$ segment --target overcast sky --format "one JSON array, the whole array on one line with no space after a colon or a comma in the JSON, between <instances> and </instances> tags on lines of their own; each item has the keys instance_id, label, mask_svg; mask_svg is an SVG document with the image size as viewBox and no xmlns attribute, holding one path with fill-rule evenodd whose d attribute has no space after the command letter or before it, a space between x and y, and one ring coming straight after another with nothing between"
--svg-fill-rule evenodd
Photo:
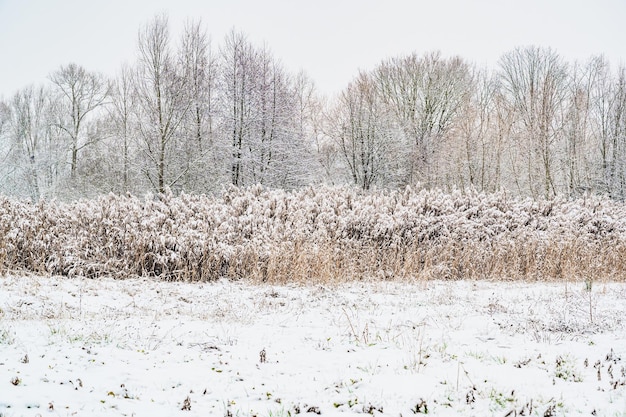
<instances>
[{"instance_id":1,"label":"overcast sky","mask_svg":"<svg viewBox=\"0 0 626 417\"><path fill-rule=\"evenodd\" d=\"M219 45L232 27L247 34L250 40L257 45L266 44L290 71L304 69L316 83L320 91L330 94L338 92L361 70L371 69L383 59L393 56L439 50L446 56L459 55L479 64L494 66L501 55L517 46L531 45L550 46L568 60L584 60L594 54L605 54L615 66L626 61L626 0L314 0L0 0L0 96L7 98L20 88L32 83L43 83L50 72L67 63L75 62L88 69L113 75L123 62L132 63L135 58L138 29L158 13L164 12L169 15L172 32L176 36L186 18L201 18L215 45Z\"/></svg>"}]
</instances>

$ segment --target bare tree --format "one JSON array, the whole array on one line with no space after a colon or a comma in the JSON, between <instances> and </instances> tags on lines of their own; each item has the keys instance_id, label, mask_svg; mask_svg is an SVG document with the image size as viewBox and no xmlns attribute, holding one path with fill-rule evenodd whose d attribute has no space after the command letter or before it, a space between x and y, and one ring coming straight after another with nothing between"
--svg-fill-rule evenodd
<instances>
[{"instance_id":1,"label":"bare tree","mask_svg":"<svg viewBox=\"0 0 626 417\"><path fill-rule=\"evenodd\" d=\"M11 118L11 110L8 104L4 101L0 99L0 183L6 183L7 176L12 172L8 162L14 146L9 135L9 129ZM4 187L0 187L1 190Z\"/></svg>"},{"instance_id":2,"label":"bare tree","mask_svg":"<svg viewBox=\"0 0 626 417\"><path fill-rule=\"evenodd\" d=\"M607 170L606 176L610 192L613 197L622 200L626 199L626 67L623 66L619 68L617 75L612 83L612 88L613 94L610 100L610 106L608 114L608 121L607 137L602 139L608 142L609 156L605 162Z\"/></svg>"},{"instance_id":3,"label":"bare tree","mask_svg":"<svg viewBox=\"0 0 626 417\"><path fill-rule=\"evenodd\" d=\"M402 129L413 154L407 169L407 182L422 181L428 186L436 185L436 158L441 149L446 134L452 126L461 109L469 91L470 67L460 58L443 59L438 51L420 57L415 54L406 57L396 58L384 62L375 70L375 76L383 98L396 117L398 124Z\"/></svg>"},{"instance_id":4,"label":"bare tree","mask_svg":"<svg viewBox=\"0 0 626 417\"><path fill-rule=\"evenodd\" d=\"M233 30L227 36L221 51L221 77L223 128L230 137L231 157L230 167L231 184L236 185L243 185L243 175L244 141L249 132L246 123L250 113L247 88L250 81L247 69L250 64L252 49L244 35Z\"/></svg>"},{"instance_id":5,"label":"bare tree","mask_svg":"<svg viewBox=\"0 0 626 417\"><path fill-rule=\"evenodd\" d=\"M514 125L515 114L513 110L508 104L506 97L502 90L500 77L496 75L494 81L496 85L493 98L492 129L491 133L487 141L496 150L501 162L500 164L496 164L494 173L497 189L515 189L519 195L525 194L526 190L520 180L521 176L517 169L520 165L518 161L520 157L519 153L519 149L515 147L515 142L511 139Z\"/></svg>"},{"instance_id":6,"label":"bare tree","mask_svg":"<svg viewBox=\"0 0 626 417\"><path fill-rule=\"evenodd\" d=\"M294 84L293 79L273 56L268 48L257 48L250 44L244 35L232 31L227 37L221 51L220 88L222 127L230 154L230 168L231 184L240 186L257 183L272 186L283 186L290 188L302 184L302 179L305 175L302 168L308 165L310 153L305 152L307 145L299 133L299 120L298 106L300 102L298 96L301 92Z\"/></svg>"},{"instance_id":7,"label":"bare tree","mask_svg":"<svg viewBox=\"0 0 626 417\"><path fill-rule=\"evenodd\" d=\"M338 155L336 144L328 135L324 134L324 128L327 118L325 109L329 107L328 100L317 93L314 82L302 71L296 75L294 83L296 102L296 134L304 144L304 148L308 151L309 158L302 161L308 178L304 179L305 183L313 181L321 181L334 184L338 162Z\"/></svg>"},{"instance_id":8,"label":"bare tree","mask_svg":"<svg viewBox=\"0 0 626 417\"><path fill-rule=\"evenodd\" d=\"M277 66L268 50L265 48L257 52L255 65L257 73L252 77L254 91L252 100L254 111L252 128L254 132L249 150L252 157L252 179L253 183L267 184L272 169L275 162L275 143L281 121L279 118L283 115L279 107L283 99L280 95L285 92L280 90L285 86L284 75Z\"/></svg>"},{"instance_id":9,"label":"bare tree","mask_svg":"<svg viewBox=\"0 0 626 417\"><path fill-rule=\"evenodd\" d=\"M252 92L250 87L254 73L252 68L256 53L244 35L233 30L227 36L221 51L221 79L223 128L230 138L230 150L231 154L230 169L231 183L236 186L244 185L244 174L246 142L250 140L252 116Z\"/></svg>"},{"instance_id":10,"label":"bare tree","mask_svg":"<svg viewBox=\"0 0 626 417\"><path fill-rule=\"evenodd\" d=\"M470 188L486 192L509 190L536 198L552 198L562 193L572 197L589 191L605 193L616 199L626 199L626 70L623 66L614 72L605 57L592 57L587 63L569 65L552 48L522 47L503 55L495 72L477 68L459 57L444 57L438 52L384 59L374 70L360 73L333 101L319 98L312 80L303 73L291 74L265 45L255 46L242 33L231 31L214 53L209 36L199 20L186 22L178 43L171 42L167 16L161 14L139 29L137 62L123 68L113 82L72 63L50 74L51 88L24 88L8 101L0 101L0 189L35 199L43 197L72 198L110 191L123 192L164 191L211 192L228 183L238 186L261 185L291 189L318 181L337 183L348 182L366 191L374 187L400 187L412 184L449 190Z\"/></svg>"},{"instance_id":11,"label":"bare tree","mask_svg":"<svg viewBox=\"0 0 626 417\"><path fill-rule=\"evenodd\" d=\"M56 126L66 134L69 139L71 159L70 168L71 177L75 178L78 160L78 152L85 147L93 144L93 140L87 140L83 135L88 116L105 103L109 93L109 83L100 75L89 72L77 64L72 63L63 67L51 74L50 79L61 94L61 99L58 104L58 119Z\"/></svg>"},{"instance_id":12,"label":"bare tree","mask_svg":"<svg viewBox=\"0 0 626 417\"><path fill-rule=\"evenodd\" d=\"M517 117L517 133L526 155L526 170L529 192L535 197L541 195L547 199L556 195L559 189L556 180L557 143L562 134L563 111L562 106L565 100L567 76L567 67L558 54L550 49L528 47L516 49L504 55L500 61L502 88L508 103L513 109Z\"/></svg>"},{"instance_id":13,"label":"bare tree","mask_svg":"<svg viewBox=\"0 0 626 417\"><path fill-rule=\"evenodd\" d=\"M10 117L10 109L8 105L2 100L0 100L0 135L2 135L6 130L6 126L8 125Z\"/></svg>"},{"instance_id":14,"label":"bare tree","mask_svg":"<svg viewBox=\"0 0 626 417\"><path fill-rule=\"evenodd\" d=\"M318 151L320 144L318 140L322 134L323 112L323 103L318 93L314 82L304 71L300 71L292 79L292 85L293 95L291 112L293 116L291 122L293 126L292 138L289 142L297 150L292 153L293 169L289 176L294 178L292 186L301 186L321 179L323 167L320 163L320 155Z\"/></svg>"},{"instance_id":15,"label":"bare tree","mask_svg":"<svg viewBox=\"0 0 626 417\"><path fill-rule=\"evenodd\" d=\"M132 189L131 180L131 162L133 158L134 147L132 146L135 141L134 135L135 133L133 123L136 112L136 98L134 94L135 90L133 69L125 64L121 68L116 78L112 84L111 97L111 106L109 106L109 111L112 128L113 143L117 152L121 149L121 154L117 154L115 160L121 159L120 163L121 167L113 170L121 170L121 186L120 190L125 193Z\"/></svg>"},{"instance_id":16,"label":"bare tree","mask_svg":"<svg viewBox=\"0 0 626 417\"><path fill-rule=\"evenodd\" d=\"M386 108L380 96L374 81L368 74L363 73L341 93L337 108L331 116L329 134L334 140L353 184L364 190L369 190L375 183L379 182L383 185L389 185L384 179L393 171L390 167L392 161L398 157L392 143L392 137L389 130Z\"/></svg>"},{"instance_id":17,"label":"bare tree","mask_svg":"<svg viewBox=\"0 0 626 417\"><path fill-rule=\"evenodd\" d=\"M496 134L494 127L497 123L497 81L492 74L484 70L475 70L472 79L471 92L461 111L456 128L453 132L452 136L457 138L451 140L451 146L447 147L452 154L458 154L457 161L458 181L455 182L455 186L464 189L470 187L482 192L493 192L500 188L500 174L502 162L503 142L502 137Z\"/></svg>"},{"instance_id":18,"label":"bare tree","mask_svg":"<svg viewBox=\"0 0 626 417\"><path fill-rule=\"evenodd\" d=\"M140 114L139 131L143 147L143 152L148 161L143 171L156 191L162 193L181 179L185 172L172 172L172 154L175 150L179 129L187 114L190 104L186 86L188 82L187 78L178 71L170 47L170 40L167 16L157 16L146 26L140 30L138 43L139 57L136 78L136 93Z\"/></svg>"},{"instance_id":19,"label":"bare tree","mask_svg":"<svg viewBox=\"0 0 626 417\"><path fill-rule=\"evenodd\" d=\"M251 176L253 182L273 186L283 186L290 188L299 185L302 175L299 168L306 165L306 154L300 151L305 145L303 136L299 134L298 93L293 85L292 78L272 55L266 47L257 51L255 64L256 74L252 79L253 83L252 88L253 93L252 102L253 107L251 128L253 133L249 149L252 169Z\"/></svg>"},{"instance_id":20,"label":"bare tree","mask_svg":"<svg viewBox=\"0 0 626 417\"><path fill-rule=\"evenodd\" d=\"M623 200L626 196L626 67L622 65L619 70L615 83L615 104L613 114L613 129L614 147L619 149L622 152L615 152L614 160L621 162L618 167L620 180L619 183L619 198Z\"/></svg>"},{"instance_id":21,"label":"bare tree","mask_svg":"<svg viewBox=\"0 0 626 417\"><path fill-rule=\"evenodd\" d=\"M59 152L59 147L51 128L52 123L51 110L51 93L43 87L38 87L29 86L17 92L9 104L10 112L10 118L8 124L8 135L12 143L11 162L15 176L13 193L20 195L24 192L34 201L44 196L51 197L55 189L57 180L62 174L62 167L63 157ZM22 189L21 183L25 185L26 189Z\"/></svg>"},{"instance_id":22,"label":"bare tree","mask_svg":"<svg viewBox=\"0 0 626 417\"><path fill-rule=\"evenodd\" d=\"M7 132L11 116L11 111L9 106L4 100L0 100L0 139L4 143L6 140L6 132Z\"/></svg>"},{"instance_id":23,"label":"bare tree","mask_svg":"<svg viewBox=\"0 0 626 417\"><path fill-rule=\"evenodd\" d=\"M590 100L591 124L592 136L599 152L599 159L596 163L598 173L597 176L598 190L620 200L626 198L626 156L626 76L624 67L619 68L616 75L612 74L609 63L603 57L596 57L589 62L590 70L594 72L594 82L591 87Z\"/></svg>"},{"instance_id":24,"label":"bare tree","mask_svg":"<svg viewBox=\"0 0 626 417\"><path fill-rule=\"evenodd\" d=\"M608 71L608 65L602 57L594 57L585 65L574 64L570 69L566 101L564 124L564 141L565 151L563 155L565 172L565 192L569 195L575 195L596 189L599 184L593 164L598 164L596 138L593 131L593 92L597 89L597 85Z\"/></svg>"},{"instance_id":25,"label":"bare tree","mask_svg":"<svg viewBox=\"0 0 626 417\"><path fill-rule=\"evenodd\" d=\"M614 81L607 62L601 59L596 59L592 64L597 74L595 82L592 88L591 97L592 127L593 135L597 140L600 157L599 166L599 188L604 192L610 193L614 171L612 161L612 116L615 103L615 95L613 91L613 83Z\"/></svg>"},{"instance_id":26,"label":"bare tree","mask_svg":"<svg viewBox=\"0 0 626 417\"><path fill-rule=\"evenodd\" d=\"M214 186L217 171L215 141L217 109L216 99L217 95L216 89L218 66L216 56L212 53L210 41L199 20L194 22L188 21L184 27L178 55L179 63L182 73L186 80L190 107L182 127L184 138L181 151L185 156L183 171L185 172L183 188L190 190L205 191Z\"/></svg>"}]
</instances>

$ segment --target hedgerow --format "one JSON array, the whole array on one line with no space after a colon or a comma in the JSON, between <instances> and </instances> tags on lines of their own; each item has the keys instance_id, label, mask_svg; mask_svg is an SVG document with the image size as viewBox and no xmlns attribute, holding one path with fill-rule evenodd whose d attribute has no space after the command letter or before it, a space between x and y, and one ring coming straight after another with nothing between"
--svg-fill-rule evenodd
<instances>
[{"instance_id":1,"label":"hedgerow","mask_svg":"<svg viewBox=\"0 0 626 417\"><path fill-rule=\"evenodd\" d=\"M574 201L559 200L541 201L511 199L504 193L490 194L412 190L362 193L350 188L311 187L295 191L268 190L258 186L246 189L229 188L217 196L189 195L174 196L167 194L143 198L111 195L68 203L41 201L36 203L0 198L0 271L87 277L112 276L119 278L138 276L156 277L168 280L209 281L221 278L276 282L334 282L365 279L423 279L625 280L626 269L626 208L623 203L596 196Z\"/></svg>"}]
</instances>

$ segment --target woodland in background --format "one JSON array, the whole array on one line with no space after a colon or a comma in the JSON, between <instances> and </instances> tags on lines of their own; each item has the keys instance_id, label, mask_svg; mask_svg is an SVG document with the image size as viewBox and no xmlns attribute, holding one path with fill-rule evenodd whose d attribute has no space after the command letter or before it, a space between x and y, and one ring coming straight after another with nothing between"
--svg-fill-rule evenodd
<instances>
[{"instance_id":1,"label":"woodland in background","mask_svg":"<svg viewBox=\"0 0 626 417\"><path fill-rule=\"evenodd\" d=\"M109 193L143 195L149 192L202 193L212 194L230 184L240 187L260 184L268 188L294 189L313 184L353 185L361 189L403 189L408 186L445 190L507 191L508 195L537 199L570 198L593 192L622 201L626 195L626 67L613 68L601 55L584 62L566 62L555 50L531 46L518 48L502 56L496 69L480 68L460 57L447 58L436 52L397 57L383 61L377 67L360 73L336 98L321 97L305 73L290 74L266 46L253 45L243 34L233 31L218 45L213 45L200 22L188 22L179 40L170 37L167 16L157 16L138 31L136 62L122 67L112 80L72 62L51 73L47 85L25 87L0 102L0 194L35 201L52 198L67 201Z\"/></svg>"}]
</instances>

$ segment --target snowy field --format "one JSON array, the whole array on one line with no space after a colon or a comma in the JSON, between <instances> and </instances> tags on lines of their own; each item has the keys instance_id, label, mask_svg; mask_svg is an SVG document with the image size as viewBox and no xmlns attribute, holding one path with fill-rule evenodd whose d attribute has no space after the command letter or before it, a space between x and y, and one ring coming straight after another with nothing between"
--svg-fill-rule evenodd
<instances>
[{"instance_id":1,"label":"snowy field","mask_svg":"<svg viewBox=\"0 0 626 417\"><path fill-rule=\"evenodd\" d=\"M595 283L589 292L584 283L554 284L503 282L473 282L359 283L337 286L259 286L223 281L212 284L172 283L133 279L124 281L29 277L0 277L0 416L284 416L307 415L346 416L367 414L404 417L420 414L443 416L626 416L626 285Z\"/></svg>"}]
</instances>

